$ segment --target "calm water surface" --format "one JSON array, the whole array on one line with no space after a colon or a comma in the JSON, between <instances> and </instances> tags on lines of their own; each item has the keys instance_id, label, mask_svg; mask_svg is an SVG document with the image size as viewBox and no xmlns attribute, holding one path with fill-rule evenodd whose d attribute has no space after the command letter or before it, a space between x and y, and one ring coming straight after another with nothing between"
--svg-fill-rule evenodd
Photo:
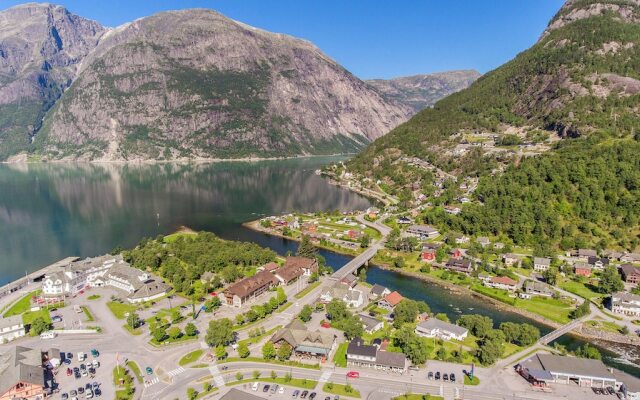
<instances>
[{"instance_id":1,"label":"calm water surface","mask_svg":"<svg viewBox=\"0 0 640 400\"><path fill-rule=\"evenodd\" d=\"M241 224L261 216L295 211L340 210L364 209L371 204L367 199L329 184L313 172L322 165L341 159L334 157L315 158L247 163L128 165L104 164L58 164L0 165L0 283L4 283L33 270L70 255L91 256L106 253L116 246L130 247L143 238L169 233L183 225L198 230L208 230L228 239L250 241L272 249L282 255L296 251L298 243L245 229ZM426 301L435 313L445 312L453 321L462 313L477 313L491 317L497 325L503 321L527 322L536 326L545 334L549 327L467 295L454 294L442 287L373 266L367 271L367 282L382 284L410 298ZM640 377L640 368L616 354L603 351L605 362ZM351 257L321 250L329 265L337 269L347 263ZM566 335L558 340L572 349L583 343L577 339ZM628 353L628 349L620 348L621 353Z\"/></svg>"}]
</instances>

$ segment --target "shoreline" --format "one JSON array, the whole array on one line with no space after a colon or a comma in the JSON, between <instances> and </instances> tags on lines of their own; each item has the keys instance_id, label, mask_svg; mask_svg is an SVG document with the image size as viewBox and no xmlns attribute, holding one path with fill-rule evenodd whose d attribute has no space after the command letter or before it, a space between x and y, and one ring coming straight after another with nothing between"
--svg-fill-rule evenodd
<instances>
[{"instance_id":1,"label":"shoreline","mask_svg":"<svg viewBox=\"0 0 640 400\"><path fill-rule=\"evenodd\" d=\"M14 165L35 164L102 164L125 165L129 164L134 165L175 164L200 164L213 163L236 162L246 162L279 161L310 158L351 156L357 153L335 153L325 155L315 154L272 157L250 157L228 158L204 158L200 157L192 158L184 158L168 160L141 159L123 160L101 160L63 159L30 161L17 156L15 160L10 160L0 161L0 164Z\"/></svg>"}]
</instances>

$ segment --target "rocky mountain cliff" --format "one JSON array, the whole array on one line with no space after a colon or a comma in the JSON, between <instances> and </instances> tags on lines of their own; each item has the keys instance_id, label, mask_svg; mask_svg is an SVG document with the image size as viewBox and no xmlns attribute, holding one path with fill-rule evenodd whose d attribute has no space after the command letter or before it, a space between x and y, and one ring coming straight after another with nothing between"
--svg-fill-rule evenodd
<instances>
[{"instance_id":1,"label":"rocky mountain cliff","mask_svg":"<svg viewBox=\"0 0 640 400\"><path fill-rule=\"evenodd\" d=\"M96 46L100 38L106 31L100 24L72 14L62 7L45 4L26 4L0 12L0 160L10 155L27 148L31 137L38 129L45 113L74 79L80 63Z\"/></svg>"},{"instance_id":2,"label":"rocky mountain cliff","mask_svg":"<svg viewBox=\"0 0 640 400\"><path fill-rule=\"evenodd\" d=\"M429 74L424 74L406 77L401 77L387 80L381 79L367 80L366 82L377 90L385 99L403 104L412 108L414 112L418 112L424 109L432 106L439 100L451 94L459 91L468 87L482 75L474 70L461 70L459 71L451 71Z\"/></svg>"}]
</instances>

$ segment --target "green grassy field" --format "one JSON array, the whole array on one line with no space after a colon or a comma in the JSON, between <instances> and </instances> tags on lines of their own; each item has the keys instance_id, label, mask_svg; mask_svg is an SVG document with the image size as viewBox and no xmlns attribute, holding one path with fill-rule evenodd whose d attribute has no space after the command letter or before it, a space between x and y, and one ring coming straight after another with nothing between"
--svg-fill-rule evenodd
<instances>
[{"instance_id":1,"label":"green grassy field","mask_svg":"<svg viewBox=\"0 0 640 400\"><path fill-rule=\"evenodd\" d=\"M20 299L16 302L4 313L3 317L8 317L22 314L27 311L31 308L31 298L38 295L40 293L40 289L27 294Z\"/></svg>"},{"instance_id":2,"label":"green grassy field","mask_svg":"<svg viewBox=\"0 0 640 400\"><path fill-rule=\"evenodd\" d=\"M334 394L341 396L356 398L361 398L360 392L357 390L349 386L327 382L324 384L323 389L324 392Z\"/></svg>"},{"instance_id":3,"label":"green grassy field","mask_svg":"<svg viewBox=\"0 0 640 400\"><path fill-rule=\"evenodd\" d=\"M294 296L296 299L300 299L302 298L319 286L322 283L319 281L315 281L317 282L312 283L300 292L298 293Z\"/></svg>"},{"instance_id":4,"label":"green grassy field","mask_svg":"<svg viewBox=\"0 0 640 400\"><path fill-rule=\"evenodd\" d=\"M50 323L51 323L51 320L50 315L48 310L43 308L37 311L27 311L22 314L22 316L23 324L28 325L26 324L31 324L36 318L41 317L46 321Z\"/></svg>"},{"instance_id":5,"label":"green grassy field","mask_svg":"<svg viewBox=\"0 0 640 400\"><path fill-rule=\"evenodd\" d=\"M192 363L198 360L202 355L204 351L203 349L198 349L189 353L188 353L182 357L179 361L179 365L182 366Z\"/></svg>"},{"instance_id":6,"label":"green grassy field","mask_svg":"<svg viewBox=\"0 0 640 400\"><path fill-rule=\"evenodd\" d=\"M90 322L94 321L94 317L93 316L86 306L81 306L81 308L84 313L86 317L88 322Z\"/></svg>"},{"instance_id":7,"label":"green grassy field","mask_svg":"<svg viewBox=\"0 0 640 400\"><path fill-rule=\"evenodd\" d=\"M130 304L115 302L107 302L107 306L116 318L121 319L125 319L126 317L124 314L134 312L138 307Z\"/></svg>"},{"instance_id":8,"label":"green grassy field","mask_svg":"<svg viewBox=\"0 0 640 400\"><path fill-rule=\"evenodd\" d=\"M346 367L346 353L348 345L348 343L344 342L346 343L341 343L338 347L336 351L333 359L334 363L337 367Z\"/></svg>"},{"instance_id":9,"label":"green grassy field","mask_svg":"<svg viewBox=\"0 0 640 400\"><path fill-rule=\"evenodd\" d=\"M602 302L603 295L592 290L583 283L571 280L563 280L559 287L569 292L577 295L591 301L598 303Z\"/></svg>"},{"instance_id":10,"label":"green grassy field","mask_svg":"<svg viewBox=\"0 0 640 400\"><path fill-rule=\"evenodd\" d=\"M286 386L290 386L299 388L304 389L314 389L317 385L317 381L297 378L293 378L288 381L283 377L278 377L274 379L269 377L260 377L256 379L250 378L237 381L228 382L226 385L229 386L234 386L240 384L255 382L275 383Z\"/></svg>"},{"instance_id":11,"label":"green grassy field","mask_svg":"<svg viewBox=\"0 0 640 400\"><path fill-rule=\"evenodd\" d=\"M406 394L399 396L393 398L392 400L444 400L444 398L440 396L433 395L427 394L416 394L412 393L410 394Z\"/></svg>"},{"instance_id":12,"label":"green grassy field","mask_svg":"<svg viewBox=\"0 0 640 400\"><path fill-rule=\"evenodd\" d=\"M143 383L143 377L141 373L140 369L138 365L135 361L131 360L128 360L126 364L136 377L139 383Z\"/></svg>"}]
</instances>

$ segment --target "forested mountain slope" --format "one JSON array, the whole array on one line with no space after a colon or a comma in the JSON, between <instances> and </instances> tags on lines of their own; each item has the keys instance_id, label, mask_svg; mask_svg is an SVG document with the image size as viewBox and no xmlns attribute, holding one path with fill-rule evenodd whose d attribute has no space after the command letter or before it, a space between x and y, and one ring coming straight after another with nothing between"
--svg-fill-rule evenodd
<instances>
[{"instance_id":1,"label":"forested mountain slope","mask_svg":"<svg viewBox=\"0 0 640 400\"><path fill-rule=\"evenodd\" d=\"M476 205L465 205L461 214L455 218L444 218L448 223L463 231L473 233L509 234L518 243L531 243L540 239L556 246L564 238L563 246L588 243L603 245L607 243L629 248L638 245L638 218L640 214L640 173L638 169L640 126L640 1L613 1L573 0L565 4L535 45L504 65L484 75L469 88L445 98L376 141L349 163L348 168L364 177L374 178L398 193L407 192L409 186L429 184L430 176L403 162L408 157L416 157L461 178L483 176L474 196L481 201ZM456 199L446 199L443 204L453 203Z\"/></svg>"}]
</instances>

